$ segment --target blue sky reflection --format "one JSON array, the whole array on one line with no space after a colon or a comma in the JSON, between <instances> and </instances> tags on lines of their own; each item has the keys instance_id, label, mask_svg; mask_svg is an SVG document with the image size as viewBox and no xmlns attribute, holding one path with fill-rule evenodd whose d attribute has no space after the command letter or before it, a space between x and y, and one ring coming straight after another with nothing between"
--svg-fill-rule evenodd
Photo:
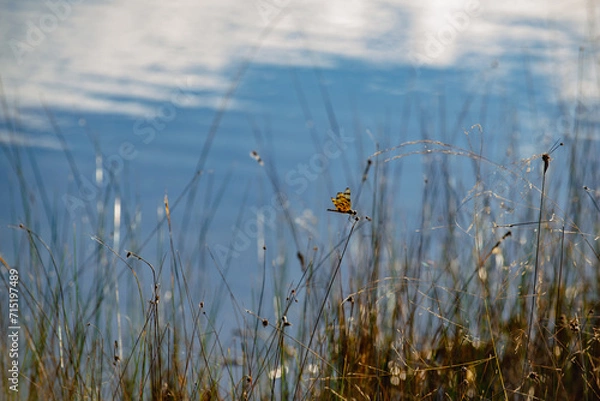
<instances>
[{"instance_id":1,"label":"blue sky reflection","mask_svg":"<svg viewBox=\"0 0 600 401\"><path fill-rule=\"evenodd\" d=\"M332 229L322 224L337 216L326 215L330 197L347 186L358 187L367 158L377 150L428 137L466 148L465 132L474 133L480 123L486 136L486 149L506 157L512 137L518 137L520 149L511 149L523 157L543 152L558 138L569 139L572 117L582 109L587 124L598 124L598 62L600 9L593 1L557 2L535 1L327 1L272 0L195 2L51 0L47 2L3 2L0 57L3 92L8 104L0 128L0 144L3 154L0 202L12 205L0 214L2 243L15 235L7 226L24 220L14 161L19 150L36 160L42 177L36 177L33 166L22 171L36 200L41 180L52 204L60 210L65 194L82 199L76 184L78 178L98 187L97 152L102 153L105 170L117 166L116 181L127 198L123 207L134 209L141 241L154 229L165 191L173 202L189 186L217 113L223 112L205 161L194 207L188 215L175 215L182 226L192 227L210 219L209 234L182 240L191 249L229 245L242 231L254 230L253 244L238 252L233 268L239 273L247 256L253 265L264 234L276 253L277 241L293 239L267 223L268 234L243 225L272 206L275 182L295 212L291 218L317 242L326 242ZM402 167L394 166L394 198L403 201L397 216L401 228L414 231L423 180L422 160L408 159ZM75 178L43 105L51 111L82 175ZM330 139L341 133L354 140L342 152L317 160ZM77 232L87 238L97 230L79 208L75 214L63 213L84 227ZM94 211L100 196L88 193L83 203ZM265 161L268 173L248 155L255 148ZM248 285L246 276L232 274L233 286ZM369 209L367 188L359 205ZM588 130L589 139L596 140L597 130Z\"/></svg>"}]
</instances>

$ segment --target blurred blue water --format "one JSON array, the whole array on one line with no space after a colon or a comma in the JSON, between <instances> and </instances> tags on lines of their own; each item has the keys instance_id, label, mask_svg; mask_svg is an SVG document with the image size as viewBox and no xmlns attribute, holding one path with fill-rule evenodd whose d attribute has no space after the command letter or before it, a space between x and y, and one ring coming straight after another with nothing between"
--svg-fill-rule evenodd
<instances>
[{"instance_id":1,"label":"blurred blue water","mask_svg":"<svg viewBox=\"0 0 600 401\"><path fill-rule=\"evenodd\" d=\"M17 260L14 239L23 237L7 226L26 222L22 196L32 203L33 228L48 239L56 222L48 213L55 211L65 239L74 227L79 246L91 253L97 244L89 236L98 234L98 203L104 204L108 217L102 239L112 245L114 187L105 199L97 175L97 156L101 154L105 181L117 185L130 220L136 222L134 243L123 237L117 247L135 251L158 265L168 252L155 231L166 192L169 196L178 243L199 300L216 294L220 279L205 251L210 249L222 265L231 257L227 278L245 305L249 305L251 292L259 282L260 246L256 213L266 214L264 232L269 261L278 260L282 238L294 253L293 236L268 214L279 208L275 194L284 194L291 218L302 228L300 248L328 245L330 228L345 218L325 212L331 205L329 198L349 185L357 193L367 158L378 150L426 138L468 148L465 131L478 138L476 123L482 126L486 156L501 162L516 137L519 146L512 157L525 157L544 152L558 137L568 140L578 106L594 111L598 105L599 86L586 67L598 54L598 31L584 3L547 9L543 3L523 7L472 2L436 2L418 7L408 1L368 3L334 2L325 7L309 2L224 2L222 6L174 6L56 1L4 7L2 61L3 96L8 100L0 127L2 148L0 186L0 240L5 258ZM410 232L418 228L424 178L421 157L403 158L399 173L391 173L399 225ZM355 208L370 214L369 194L378 184L368 179ZM61 143L62 135L75 164L70 165ZM266 164L261 167L249 154L255 149ZM167 231L164 224L159 229L163 239ZM194 182L198 166L203 174ZM49 122L54 118L61 134Z\"/></svg>"}]
</instances>

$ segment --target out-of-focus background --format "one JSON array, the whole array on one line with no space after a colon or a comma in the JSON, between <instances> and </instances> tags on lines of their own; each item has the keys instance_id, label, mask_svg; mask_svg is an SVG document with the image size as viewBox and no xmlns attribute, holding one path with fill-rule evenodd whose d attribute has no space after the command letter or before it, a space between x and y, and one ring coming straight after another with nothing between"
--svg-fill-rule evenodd
<instances>
[{"instance_id":1,"label":"out-of-focus background","mask_svg":"<svg viewBox=\"0 0 600 401\"><path fill-rule=\"evenodd\" d=\"M263 281L262 266L273 276L268 293L279 293L303 280L296 254L326 253L348 227L348 216L327 212L336 193L350 187L357 214L376 218L383 207L394 228L388 238L408 248L425 231L435 235L451 228L473 237L474 217L500 207L493 224L527 223L514 217L519 210L535 211L540 182L518 174L541 173L540 155L563 143L552 155L549 173L555 172L552 212L569 211L566 156L576 144L598 144L600 117L600 5L595 1L444 1L270 0L194 2L194 1L3 1L0 19L0 71L1 87L0 150L0 251L8 262L19 267L22 281L35 279L21 256L30 243L19 223L37 233L52 250L66 250L60 263L88 290L112 293L120 281L124 289L135 282L131 270L117 258L131 251L147 260L164 278L162 295L166 301L174 297L167 260L177 254L195 303L236 296L234 302L210 306L221 313L220 333L237 326L235 311L254 308ZM452 212L428 207L426 186L441 179L451 188ZM430 167L450 156L455 164L439 176ZM594 170L599 158L593 153L580 162ZM97 288L97 267L105 265L106 281ZM598 184L581 178L593 200ZM136 270L147 289L151 270ZM489 189L495 205L476 201ZM383 184L387 197L375 201L375 192ZM171 229L166 218L164 198L168 196ZM120 297L125 315L128 301L129 292ZM473 168L474 160L485 161L483 169Z\"/></svg>"}]
</instances>

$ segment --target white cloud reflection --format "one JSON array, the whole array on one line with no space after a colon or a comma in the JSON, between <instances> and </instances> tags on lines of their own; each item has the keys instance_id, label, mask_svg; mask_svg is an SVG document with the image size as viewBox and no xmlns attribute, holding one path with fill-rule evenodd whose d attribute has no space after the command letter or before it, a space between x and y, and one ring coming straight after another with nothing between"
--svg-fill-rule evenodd
<instances>
[{"instance_id":1,"label":"white cloud reflection","mask_svg":"<svg viewBox=\"0 0 600 401\"><path fill-rule=\"evenodd\" d=\"M23 147L39 148L57 150L61 149L59 141L54 137L46 136L48 135L34 137L29 134L18 132L11 132L3 130L0 130L0 144L9 144L14 146Z\"/></svg>"},{"instance_id":2,"label":"white cloud reflection","mask_svg":"<svg viewBox=\"0 0 600 401\"><path fill-rule=\"evenodd\" d=\"M40 93L54 107L81 111L139 116L152 111L148 103L165 101L184 78L191 84L188 89L196 95L194 106L217 107L219 97L224 93L236 69L256 45L260 47L253 61L258 64L318 66L334 66L340 58L363 61L380 65L447 68L455 66L475 68L519 51L533 53L535 73L557 75L559 89L567 96L576 96L577 53L589 36L598 43L598 38L589 29L598 29L589 23L600 11L588 9L586 0L550 4L546 1L498 2L472 0L436 1L382 0L378 1L334 0L324 3L314 0L257 0L251 1L227 0L207 2L185 1L83 1L52 0L45 2L4 3L0 30L4 39L0 55L5 91L23 107L40 107ZM273 28L267 35L261 36L269 26ZM587 96L597 96L597 91Z\"/></svg>"}]
</instances>

